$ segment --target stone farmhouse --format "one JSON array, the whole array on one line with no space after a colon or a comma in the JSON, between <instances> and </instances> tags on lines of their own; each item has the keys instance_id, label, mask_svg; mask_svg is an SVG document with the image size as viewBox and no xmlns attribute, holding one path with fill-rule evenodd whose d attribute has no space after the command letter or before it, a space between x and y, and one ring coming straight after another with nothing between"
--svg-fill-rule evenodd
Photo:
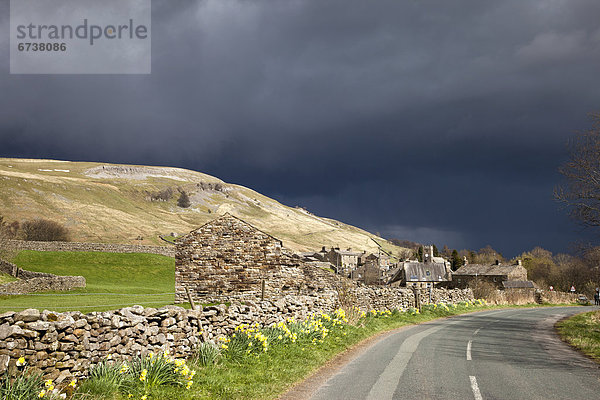
<instances>
[{"instance_id":1,"label":"stone farmhouse","mask_svg":"<svg viewBox=\"0 0 600 400\"><path fill-rule=\"evenodd\" d=\"M370 285L380 285L385 283L387 274L390 268L394 266L391 262L390 256L382 252L376 255L365 251L359 252L351 249L341 250L336 247L328 250L323 246L320 252L305 252L297 254L299 258L312 265L319 266L330 269L342 276L347 277L355 281Z\"/></svg>"},{"instance_id":2,"label":"stone farmhouse","mask_svg":"<svg viewBox=\"0 0 600 400\"><path fill-rule=\"evenodd\" d=\"M522 265L521 260L518 260L516 264L512 265L505 265L498 261L494 264L487 265L477 264L468 264L463 266L453 273L452 278L452 286L459 288L465 288L475 283L475 281L486 281L491 283L499 289L510 288L532 288L534 284L527 279L527 271Z\"/></svg>"},{"instance_id":3,"label":"stone farmhouse","mask_svg":"<svg viewBox=\"0 0 600 400\"><path fill-rule=\"evenodd\" d=\"M322 291L338 284L340 277L324 269L310 265L284 248L280 240L228 213L177 239L176 244L175 288L176 292L175 302L188 302L187 293L196 301L209 302L236 299L253 299L283 295L287 293L299 294L305 291Z\"/></svg>"},{"instance_id":4,"label":"stone farmhouse","mask_svg":"<svg viewBox=\"0 0 600 400\"><path fill-rule=\"evenodd\" d=\"M330 262L334 267L337 273L344 276L348 276L358 267L360 263L360 259L364 254L364 252L360 252L354 251L350 248L346 250L341 250L337 247L328 251L324 256L324 261Z\"/></svg>"},{"instance_id":5,"label":"stone farmhouse","mask_svg":"<svg viewBox=\"0 0 600 400\"><path fill-rule=\"evenodd\" d=\"M401 263L394 276L391 277L390 283L401 286L421 288L432 288L437 284L446 284L452 280L452 273L449 262L440 257L433 257L433 246L424 246L423 258L423 262L413 261L408 261Z\"/></svg>"}]
</instances>

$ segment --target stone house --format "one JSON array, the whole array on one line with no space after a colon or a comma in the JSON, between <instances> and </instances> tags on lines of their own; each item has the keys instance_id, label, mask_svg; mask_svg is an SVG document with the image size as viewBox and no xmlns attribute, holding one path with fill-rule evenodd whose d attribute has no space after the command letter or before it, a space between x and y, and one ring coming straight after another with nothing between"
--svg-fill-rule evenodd
<instances>
[{"instance_id":1,"label":"stone house","mask_svg":"<svg viewBox=\"0 0 600 400\"><path fill-rule=\"evenodd\" d=\"M426 288L433 287L437 283L444 283L451 280L451 272L447 263L438 263L428 262L430 263L411 261L401 263L396 276L392 278L392 281L398 285L409 287Z\"/></svg>"},{"instance_id":2,"label":"stone house","mask_svg":"<svg viewBox=\"0 0 600 400\"><path fill-rule=\"evenodd\" d=\"M264 296L277 296L287 292L299 293L303 290L318 291L335 286L335 281L341 279L325 269L309 265L284 248L280 240L234 216L228 213L200 227L176 240L175 275L175 302L188 302L186 288L194 300L206 303L234 299L255 299Z\"/></svg>"},{"instance_id":3,"label":"stone house","mask_svg":"<svg viewBox=\"0 0 600 400\"><path fill-rule=\"evenodd\" d=\"M377 259L369 259L352 271L350 277L351 279L362 283L366 285L382 285L383 272L382 268L381 268Z\"/></svg>"},{"instance_id":4,"label":"stone house","mask_svg":"<svg viewBox=\"0 0 600 400\"><path fill-rule=\"evenodd\" d=\"M512 265L502 264L499 260L494 264L487 265L477 264L468 264L463 266L453 273L452 278L452 286L458 288L465 288L477 281L486 281L491 283L501 290L506 287L503 282L511 281L516 282L528 282L527 276L527 271L522 265L519 259L516 264ZM515 286L517 283L508 285ZM528 287L532 286L528 283Z\"/></svg>"},{"instance_id":5,"label":"stone house","mask_svg":"<svg viewBox=\"0 0 600 400\"><path fill-rule=\"evenodd\" d=\"M433 246L425 246L424 253L423 262L411 261L401 262L394 276L391 277L390 282L401 286L423 288L430 288L434 287L436 283L442 283L447 284L452 278L452 274L450 264L442 258L433 257Z\"/></svg>"},{"instance_id":6,"label":"stone house","mask_svg":"<svg viewBox=\"0 0 600 400\"><path fill-rule=\"evenodd\" d=\"M365 253L361 252L352 251L350 248L346 250L340 250L340 248L333 248L324 255L324 261L330 262L335 268L338 274L349 277L354 270L359 266L359 259Z\"/></svg>"}]
</instances>

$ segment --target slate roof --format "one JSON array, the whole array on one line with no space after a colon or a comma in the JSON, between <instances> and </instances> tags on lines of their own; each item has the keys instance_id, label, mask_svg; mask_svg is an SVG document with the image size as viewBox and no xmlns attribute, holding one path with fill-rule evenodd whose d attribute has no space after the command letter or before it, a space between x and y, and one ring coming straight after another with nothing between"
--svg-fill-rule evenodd
<instances>
[{"instance_id":1,"label":"slate roof","mask_svg":"<svg viewBox=\"0 0 600 400\"><path fill-rule=\"evenodd\" d=\"M475 264L469 264L459 268L452 274L455 275L507 275L511 273L516 270L524 267L517 265L505 265L501 264L499 265L493 264L489 265Z\"/></svg>"},{"instance_id":2,"label":"slate roof","mask_svg":"<svg viewBox=\"0 0 600 400\"><path fill-rule=\"evenodd\" d=\"M446 281L446 266L442 263L431 263L409 262L405 262L403 268L404 269L407 282L433 282Z\"/></svg>"},{"instance_id":3,"label":"slate roof","mask_svg":"<svg viewBox=\"0 0 600 400\"><path fill-rule=\"evenodd\" d=\"M503 281L502 283L504 287L504 288L508 289L517 288L533 288L535 287L533 282L531 281Z\"/></svg>"}]
</instances>

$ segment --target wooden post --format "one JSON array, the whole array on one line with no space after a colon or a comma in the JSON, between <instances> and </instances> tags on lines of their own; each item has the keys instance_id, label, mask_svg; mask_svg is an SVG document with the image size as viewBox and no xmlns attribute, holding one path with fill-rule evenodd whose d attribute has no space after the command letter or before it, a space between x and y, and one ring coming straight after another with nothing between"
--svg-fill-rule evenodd
<instances>
[{"instance_id":1,"label":"wooden post","mask_svg":"<svg viewBox=\"0 0 600 400\"><path fill-rule=\"evenodd\" d=\"M264 279L262 280L261 281L261 301L263 301L265 297L266 283Z\"/></svg>"},{"instance_id":2,"label":"wooden post","mask_svg":"<svg viewBox=\"0 0 600 400\"><path fill-rule=\"evenodd\" d=\"M420 313L421 309L421 304L420 291L421 290L416 287L413 287L413 291L415 299L415 309L416 307L419 311Z\"/></svg>"},{"instance_id":3,"label":"wooden post","mask_svg":"<svg viewBox=\"0 0 600 400\"><path fill-rule=\"evenodd\" d=\"M196 310L196 307L194 301L188 288L186 286L185 288L186 294L188 298L192 310Z\"/></svg>"}]
</instances>

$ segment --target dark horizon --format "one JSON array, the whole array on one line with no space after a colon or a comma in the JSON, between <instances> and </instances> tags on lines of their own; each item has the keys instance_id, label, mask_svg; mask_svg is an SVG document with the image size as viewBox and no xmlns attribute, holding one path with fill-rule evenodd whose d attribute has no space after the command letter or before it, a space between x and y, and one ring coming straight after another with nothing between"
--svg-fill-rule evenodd
<instances>
[{"instance_id":1,"label":"dark horizon","mask_svg":"<svg viewBox=\"0 0 600 400\"><path fill-rule=\"evenodd\" d=\"M568 157L566 143L571 136L592 126L588 114L600 110L600 83L595 79L600 61L600 3L590 0L559 2L483 1L429 2L363 1L348 0L289 2L218 0L188 1L153 1L152 75L9 75L8 1L0 2L0 153L2 157L43 158L152 165L167 165L196 170L255 190L290 206L299 205L318 215L332 218L390 237L475 251L489 244L509 259L538 245L555 253L569 251L573 242L598 240L596 232L578 227L553 199L553 188L562 181L557 169Z\"/></svg>"}]
</instances>

